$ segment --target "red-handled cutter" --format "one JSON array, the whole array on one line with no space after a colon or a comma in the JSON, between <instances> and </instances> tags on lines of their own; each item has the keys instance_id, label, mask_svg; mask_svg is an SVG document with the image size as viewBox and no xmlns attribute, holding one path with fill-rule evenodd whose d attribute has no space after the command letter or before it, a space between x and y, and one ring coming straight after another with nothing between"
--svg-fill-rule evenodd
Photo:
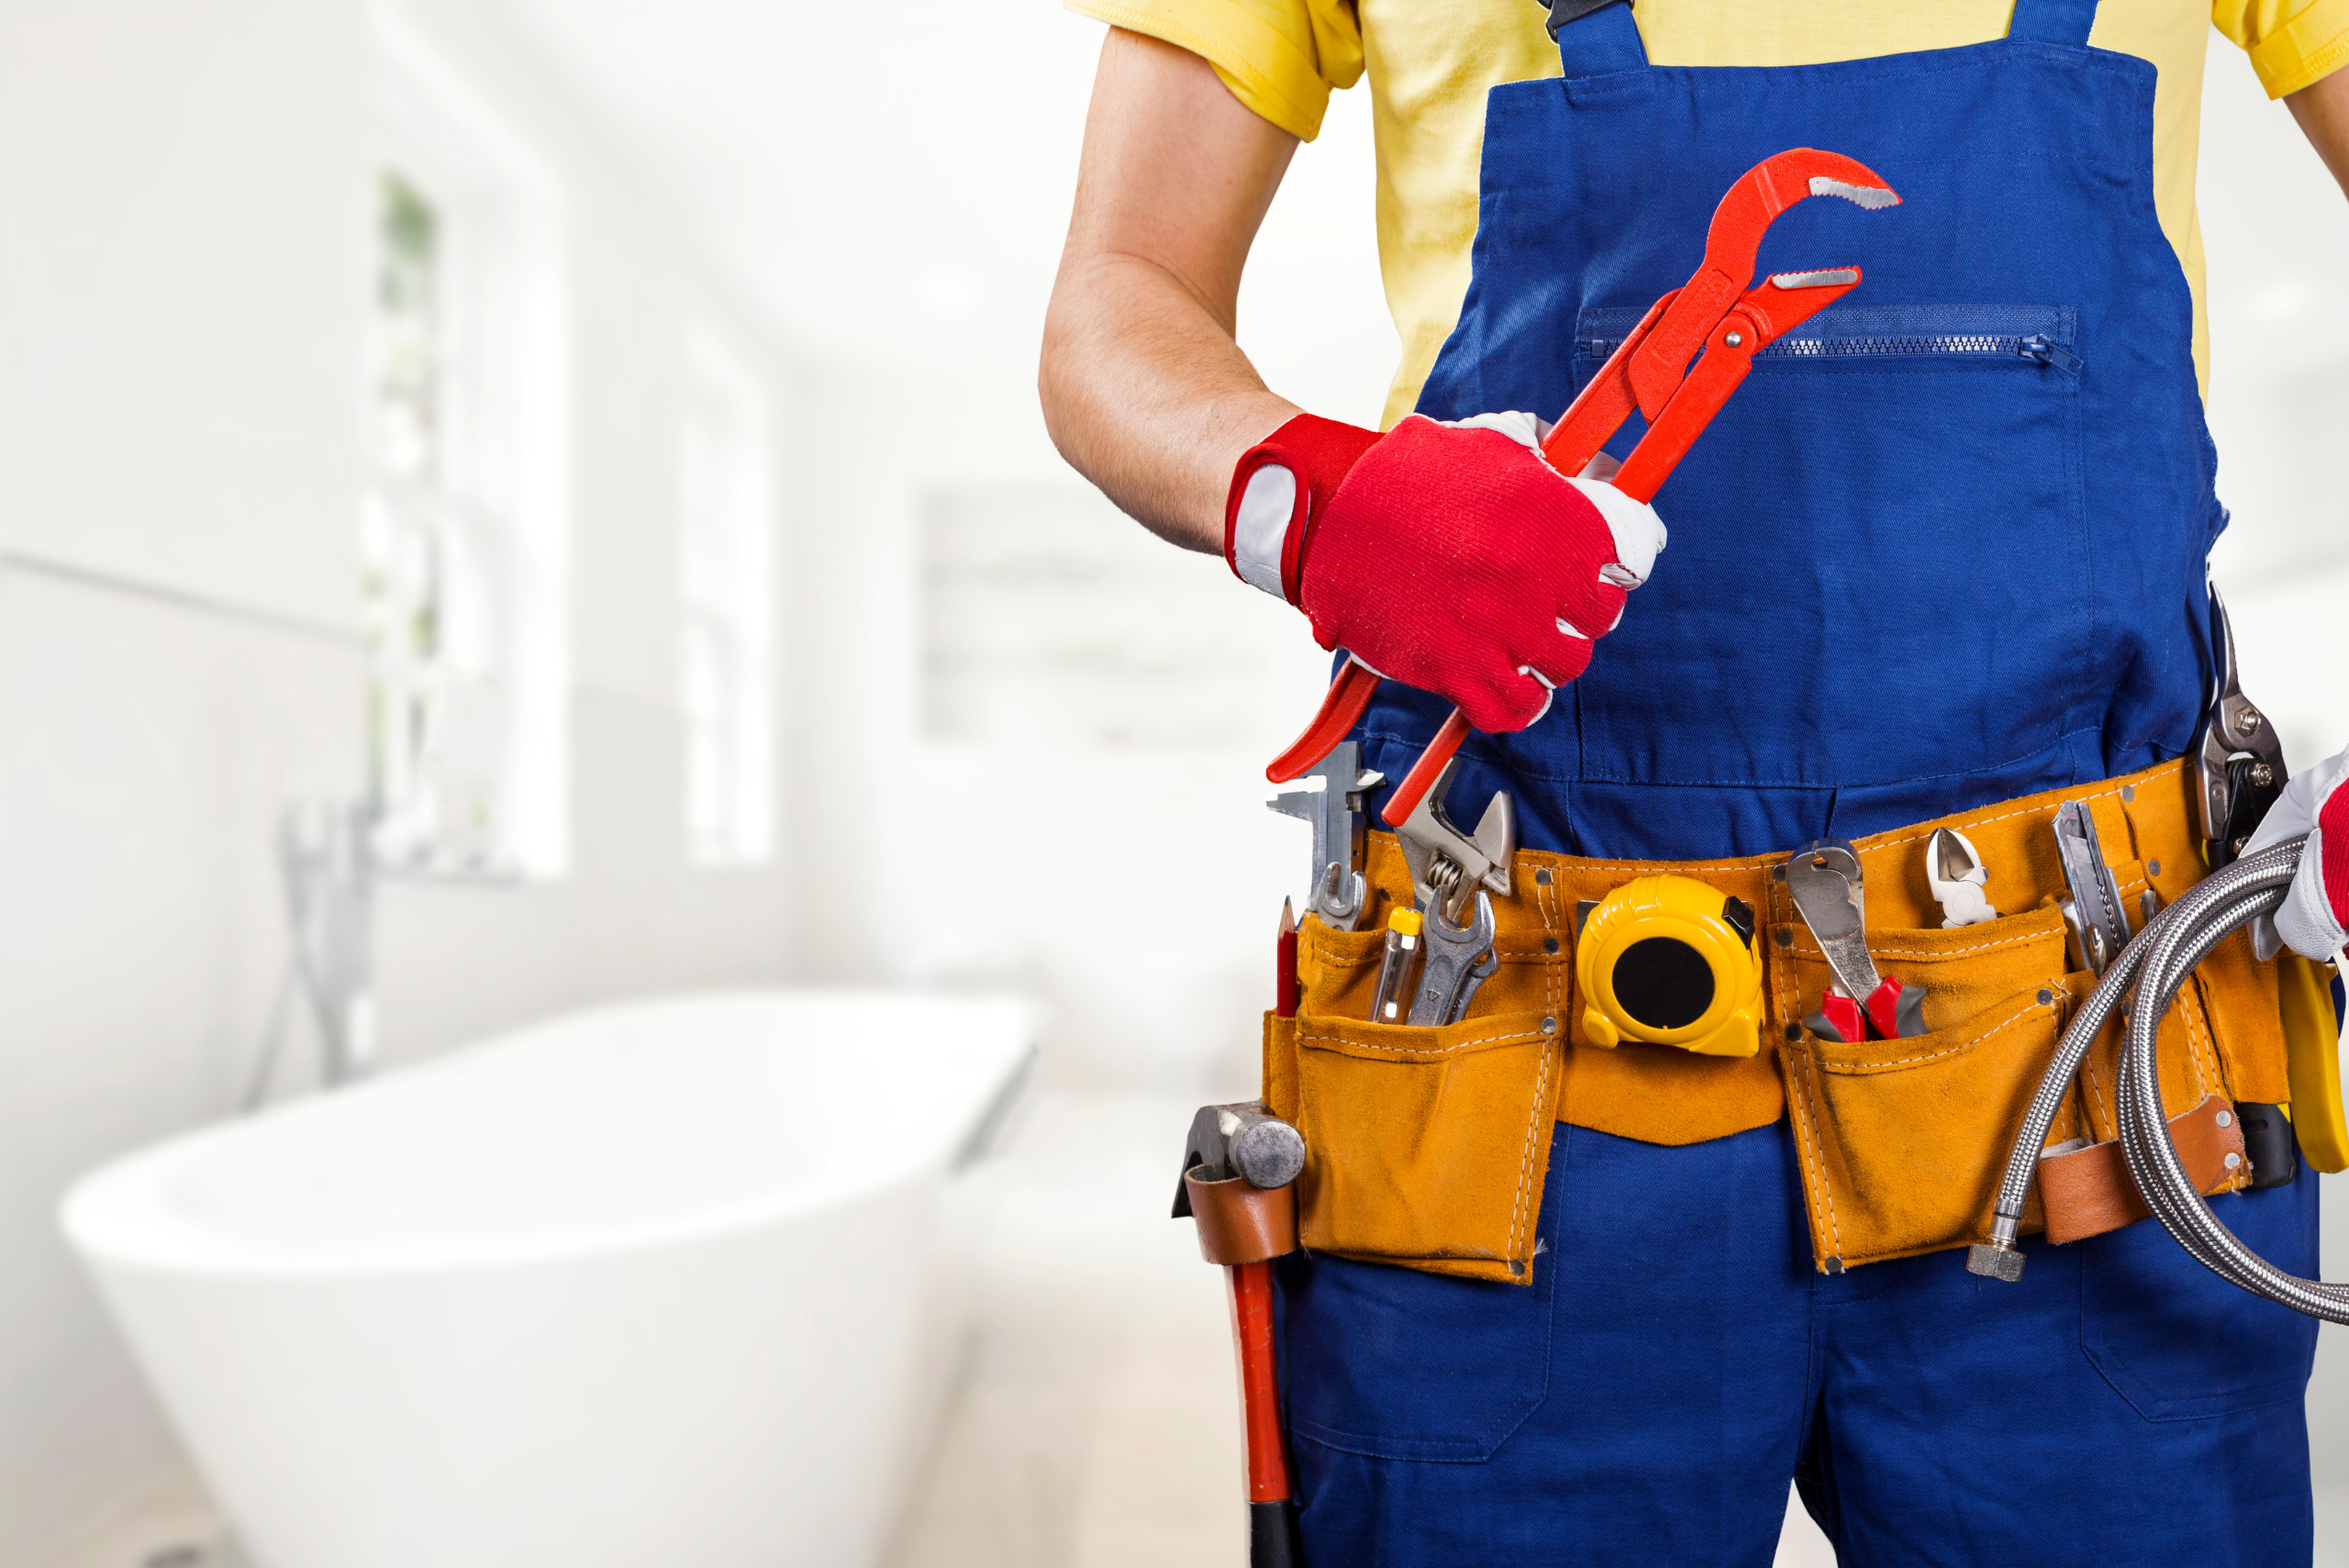
<instances>
[{"instance_id":1,"label":"red-handled cutter","mask_svg":"<svg viewBox=\"0 0 2349 1568\"><path fill-rule=\"evenodd\" d=\"M1742 176L1719 203L1709 227L1704 261L1686 284L1658 299L1566 411L1542 444L1543 455L1560 473L1577 475L1636 407L1650 427L1611 482L1642 503L1651 501L1686 452L1749 373L1753 354L1856 286L1862 276L1857 267L1780 273L1751 287L1759 245L1771 222L1787 208L1811 195L1833 195L1871 209L1896 205L1900 198L1879 175L1852 158L1800 147L1769 157ZM1313 722L1266 770L1272 783L1297 778L1330 751L1359 722L1380 676L1351 658L1333 681ZM1381 815L1391 827L1406 820L1470 732L1464 717L1455 709L1385 804Z\"/></svg>"}]
</instances>

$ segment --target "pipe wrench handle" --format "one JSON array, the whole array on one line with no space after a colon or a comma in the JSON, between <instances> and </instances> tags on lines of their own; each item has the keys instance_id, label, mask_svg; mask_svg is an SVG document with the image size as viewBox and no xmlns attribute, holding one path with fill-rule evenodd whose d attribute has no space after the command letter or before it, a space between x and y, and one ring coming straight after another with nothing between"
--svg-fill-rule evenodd
<instances>
[{"instance_id":1,"label":"pipe wrench handle","mask_svg":"<svg viewBox=\"0 0 2349 1568\"><path fill-rule=\"evenodd\" d=\"M1288 783L1305 774L1337 746L1360 720L1376 689L1380 677L1371 668L1350 656L1332 681L1315 716L1301 734L1266 767L1267 781L1276 784Z\"/></svg>"}]
</instances>

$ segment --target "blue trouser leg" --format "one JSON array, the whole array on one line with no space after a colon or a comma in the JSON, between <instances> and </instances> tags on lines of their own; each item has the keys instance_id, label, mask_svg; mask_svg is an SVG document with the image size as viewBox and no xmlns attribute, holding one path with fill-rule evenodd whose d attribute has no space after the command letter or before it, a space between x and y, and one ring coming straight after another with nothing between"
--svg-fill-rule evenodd
<instances>
[{"instance_id":1,"label":"blue trouser leg","mask_svg":"<svg viewBox=\"0 0 2349 1568\"><path fill-rule=\"evenodd\" d=\"M1308 1558L1316 1567L1475 1563L1528 1549L1541 1563L1768 1564L1793 1477L1847 1564L2073 1562L2088 1554L2221 1565L2306 1564L2312 1550L2302 1392L2313 1352L2314 1323L2209 1276L2151 1221L2066 1249L2034 1243L2021 1284L1976 1280L1948 1252L1820 1276L1812 1272L1791 1147L1781 1127L1679 1149L1558 1128L1531 1288L1472 1283L1326 1258L1297 1256L1283 1264L1284 1374ZM2315 1273L2315 1177L2289 1189L2215 1200L2222 1218L2264 1255L2303 1274Z\"/></svg>"}]
</instances>

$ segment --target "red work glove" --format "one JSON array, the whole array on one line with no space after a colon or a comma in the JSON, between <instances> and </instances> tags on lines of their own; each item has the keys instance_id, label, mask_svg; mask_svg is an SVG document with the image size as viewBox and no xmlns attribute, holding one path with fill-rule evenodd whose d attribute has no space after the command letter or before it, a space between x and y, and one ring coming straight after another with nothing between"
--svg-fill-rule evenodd
<instances>
[{"instance_id":1,"label":"red work glove","mask_svg":"<svg viewBox=\"0 0 2349 1568\"><path fill-rule=\"evenodd\" d=\"M2299 954L2321 963L2341 951L2349 934L2349 791L2340 787L2349 775L2349 751L2344 751L2312 769L2292 777L2244 846L2243 856L2297 836L2309 835L2298 870L2282 906L2272 917L2273 933ZM2275 942L2260 939L2261 957L2273 956Z\"/></svg>"},{"instance_id":2,"label":"red work glove","mask_svg":"<svg viewBox=\"0 0 2349 1568\"><path fill-rule=\"evenodd\" d=\"M1618 624L1628 590L1643 583L1667 536L1655 511L1601 481L1562 476L1539 454L1540 422L1528 413L1506 413L1446 424L1411 415L1385 435L1311 416L1294 418L1241 458L1227 497L1226 558L1238 576L1301 607L1323 648L1342 648L1378 673L1452 700L1481 731L1514 732L1542 717L1554 687L1576 678L1589 662L1592 642Z\"/></svg>"}]
</instances>

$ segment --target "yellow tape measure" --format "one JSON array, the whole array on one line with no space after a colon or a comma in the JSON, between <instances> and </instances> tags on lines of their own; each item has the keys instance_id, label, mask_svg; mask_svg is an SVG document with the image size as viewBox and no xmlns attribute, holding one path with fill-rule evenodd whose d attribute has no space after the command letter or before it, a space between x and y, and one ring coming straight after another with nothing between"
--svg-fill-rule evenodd
<instances>
[{"instance_id":1,"label":"yellow tape measure","mask_svg":"<svg viewBox=\"0 0 2349 1568\"><path fill-rule=\"evenodd\" d=\"M1662 873L1635 879L1598 902L1582 920L1576 942L1577 979L1586 1004L1582 1018L1583 1036L1593 1044L1611 1049L1625 1039L1713 1055L1751 1057L1757 1052L1763 1007L1761 961L1753 947L1753 917L1750 905L1691 877Z\"/></svg>"}]
</instances>

